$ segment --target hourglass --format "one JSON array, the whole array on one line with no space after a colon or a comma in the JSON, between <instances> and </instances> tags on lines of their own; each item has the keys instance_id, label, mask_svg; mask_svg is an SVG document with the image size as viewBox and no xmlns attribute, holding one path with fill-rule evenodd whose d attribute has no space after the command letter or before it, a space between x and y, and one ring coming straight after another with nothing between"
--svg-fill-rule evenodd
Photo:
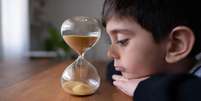
<instances>
[{"instance_id":1,"label":"hourglass","mask_svg":"<svg viewBox=\"0 0 201 101\"><path fill-rule=\"evenodd\" d=\"M101 34L101 29L100 25L96 19L94 18L85 17L81 16L78 16L65 20L61 27L61 34L65 42L79 55L77 59L70 65L65 69L62 75L61 79L61 83L63 90L70 94L81 96L94 94L97 89L99 88L100 84L100 77L95 67L85 59L84 58L85 54L90 48L94 46L99 39Z\"/></svg>"}]
</instances>

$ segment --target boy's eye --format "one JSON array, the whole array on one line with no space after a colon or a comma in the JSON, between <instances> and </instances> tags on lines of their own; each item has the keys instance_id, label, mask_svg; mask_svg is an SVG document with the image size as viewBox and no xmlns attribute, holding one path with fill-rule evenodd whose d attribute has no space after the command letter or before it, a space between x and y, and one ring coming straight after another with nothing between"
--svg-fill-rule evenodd
<instances>
[{"instance_id":1,"label":"boy's eye","mask_svg":"<svg viewBox=\"0 0 201 101\"><path fill-rule=\"evenodd\" d=\"M119 40L115 43L118 44L121 46L126 46L128 43L129 39L122 39L124 40Z\"/></svg>"}]
</instances>

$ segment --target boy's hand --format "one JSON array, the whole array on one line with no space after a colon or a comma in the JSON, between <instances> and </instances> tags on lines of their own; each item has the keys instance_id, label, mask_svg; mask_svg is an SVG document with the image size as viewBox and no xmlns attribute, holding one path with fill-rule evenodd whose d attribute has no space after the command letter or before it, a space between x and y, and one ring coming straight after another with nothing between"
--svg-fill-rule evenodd
<instances>
[{"instance_id":1,"label":"boy's hand","mask_svg":"<svg viewBox=\"0 0 201 101\"><path fill-rule=\"evenodd\" d=\"M149 77L145 77L137 79L129 79L122 77L124 76L117 75L113 75L112 77L114 81L113 80L113 85L114 85L119 89L126 94L130 96L133 96L133 94L137 87L140 82L148 78Z\"/></svg>"}]
</instances>

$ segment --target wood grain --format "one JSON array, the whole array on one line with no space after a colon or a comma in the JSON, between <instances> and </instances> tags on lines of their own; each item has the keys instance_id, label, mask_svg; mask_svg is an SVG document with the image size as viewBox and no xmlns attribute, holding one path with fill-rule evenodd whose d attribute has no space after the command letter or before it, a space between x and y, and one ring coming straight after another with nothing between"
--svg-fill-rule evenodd
<instances>
[{"instance_id":1,"label":"wood grain","mask_svg":"<svg viewBox=\"0 0 201 101\"><path fill-rule=\"evenodd\" d=\"M45 68L43 70L39 69L37 73L35 69L35 73L31 73L29 70L27 73L22 73L17 75L22 77L27 74L31 74L30 75L25 77L22 79L12 83L11 84L6 86L6 83L2 84L1 88L0 89L0 101L132 101L132 98L124 94L111 85L105 78L105 73L106 67L105 63L101 62L95 62L93 63L97 68L101 76L101 85L97 92L95 94L88 96L81 97L75 96L70 95L65 92L64 91L61 87L60 82L60 78L63 71L65 67L66 67L73 61L68 61L64 62L59 62L55 64L52 64L48 62L48 65L41 65L41 68ZM1 77L0 82L4 82L2 80L4 79L1 79L6 77L5 75L4 75L4 77ZM6 79L9 79L8 76L14 74L10 73L8 74ZM4 67L4 74L5 74L6 74L5 68L7 67ZM15 77L18 78L20 77Z\"/></svg>"}]
</instances>

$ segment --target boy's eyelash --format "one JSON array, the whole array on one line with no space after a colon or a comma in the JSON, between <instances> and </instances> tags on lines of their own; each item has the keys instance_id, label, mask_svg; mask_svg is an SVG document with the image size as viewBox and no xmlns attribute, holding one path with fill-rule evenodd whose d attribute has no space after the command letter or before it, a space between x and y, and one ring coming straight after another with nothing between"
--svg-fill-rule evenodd
<instances>
[{"instance_id":1,"label":"boy's eyelash","mask_svg":"<svg viewBox=\"0 0 201 101\"><path fill-rule=\"evenodd\" d=\"M119 40L115 43L118 44L119 44L123 46L127 45L127 44L129 40L130 39L122 39L124 40Z\"/></svg>"}]
</instances>

